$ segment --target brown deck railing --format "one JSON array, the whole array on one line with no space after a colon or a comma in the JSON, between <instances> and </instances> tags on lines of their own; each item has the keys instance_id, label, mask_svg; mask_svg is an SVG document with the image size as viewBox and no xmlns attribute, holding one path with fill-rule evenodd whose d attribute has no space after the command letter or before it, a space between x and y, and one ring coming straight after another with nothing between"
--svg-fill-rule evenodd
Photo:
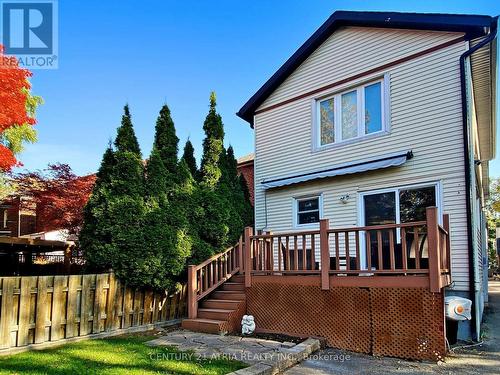
<instances>
[{"instance_id":1,"label":"brown deck railing","mask_svg":"<svg viewBox=\"0 0 500 375\"><path fill-rule=\"evenodd\" d=\"M252 228L245 228L245 244L250 244L250 248L245 247L245 269L252 272L245 272L245 284L251 287L251 277L255 275L321 274L322 289L329 289L330 275L349 276L366 276L389 275L410 276L415 275L428 276L430 289L435 293L449 282L451 273L450 260L449 221L448 215L443 215L443 226L439 225L437 207L429 207L426 211L426 221L361 227L355 227L330 229L328 219L320 220L320 230L272 234L274 233L254 234Z\"/></svg>"},{"instance_id":2,"label":"brown deck railing","mask_svg":"<svg viewBox=\"0 0 500 375\"><path fill-rule=\"evenodd\" d=\"M360 227L330 228L328 219L321 220L319 230L284 233L269 233L255 234L252 227L245 228L244 239L240 238L239 243L197 265L189 265L188 270L188 309L190 318L196 318L198 301L206 296L238 272L245 274L245 286L251 287L252 277L262 275L321 275L321 289L329 290L330 286L330 276L355 276L359 282L355 285L363 286L364 281L374 276L427 277L429 289L433 292L438 292L451 282L449 219L448 215L443 215L442 226L438 220L438 212L436 207L428 207L426 211L426 221Z\"/></svg>"},{"instance_id":3,"label":"brown deck railing","mask_svg":"<svg viewBox=\"0 0 500 375\"><path fill-rule=\"evenodd\" d=\"M240 238L239 243L231 247L220 253L215 255L198 265L192 265L188 266L188 312L189 318L197 318L197 307L198 301L213 291L240 270L240 266L243 262L242 251L243 247L242 238Z\"/></svg>"}]
</instances>

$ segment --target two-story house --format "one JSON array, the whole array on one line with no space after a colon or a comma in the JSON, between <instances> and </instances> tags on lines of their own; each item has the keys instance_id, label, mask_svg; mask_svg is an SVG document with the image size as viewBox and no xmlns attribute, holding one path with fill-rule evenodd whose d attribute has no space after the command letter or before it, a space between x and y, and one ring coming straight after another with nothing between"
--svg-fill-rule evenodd
<instances>
[{"instance_id":1,"label":"two-story house","mask_svg":"<svg viewBox=\"0 0 500 375\"><path fill-rule=\"evenodd\" d=\"M426 221L426 207L437 207L439 224L444 213L449 215L449 239L451 258L451 282L444 294L462 296L473 300L472 321L460 323L459 339L478 338L487 286L486 226L482 207L488 194L488 163L495 157L497 49L497 17L466 15L336 11L237 112L255 130L255 229L277 233L319 230L320 219L329 219L330 228L340 228L394 225L395 230L351 237L346 242L369 250L360 252L357 261L360 269L393 270L403 258L406 268L413 257L416 268L426 268L428 253L425 228L418 234L405 230L404 223ZM313 260L321 257L317 249L312 255ZM407 239L408 235L416 239L413 245ZM356 257L351 244L350 258ZM275 272L278 254L274 251Z\"/></svg>"},{"instance_id":2,"label":"two-story house","mask_svg":"<svg viewBox=\"0 0 500 375\"><path fill-rule=\"evenodd\" d=\"M256 228L246 228L238 244L188 269L188 319L182 320L184 329L221 333L239 330L242 314L253 315L257 331L324 337L329 346L382 356L439 360L447 351L446 336L454 340L457 324L445 323L446 296L461 296L472 300L471 310L465 302L453 311L456 319L471 317L458 325L460 339L478 339L487 286L486 226L482 207L488 194L488 162L495 157L496 59L497 19L488 16L338 11L332 15L237 112L255 129L254 185Z\"/></svg>"}]
</instances>

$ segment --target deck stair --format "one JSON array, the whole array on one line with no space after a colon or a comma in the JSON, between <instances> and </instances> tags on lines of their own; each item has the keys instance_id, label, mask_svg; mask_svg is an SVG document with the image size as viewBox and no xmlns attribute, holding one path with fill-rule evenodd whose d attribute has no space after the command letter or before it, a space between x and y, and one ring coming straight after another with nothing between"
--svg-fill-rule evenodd
<instances>
[{"instance_id":1,"label":"deck stair","mask_svg":"<svg viewBox=\"0 0 500 375\"><path fill-rule=\"evenodd\" d=\"M246 301L244 279L242 275L233 275L229 280L223 283L199 302L197 310L196 318L190 318L182 320L182 327L189 330L208 333L224 334L238 331L240 326L241 319L245 312L246 308Z\"/></svg>"}]
</instances>

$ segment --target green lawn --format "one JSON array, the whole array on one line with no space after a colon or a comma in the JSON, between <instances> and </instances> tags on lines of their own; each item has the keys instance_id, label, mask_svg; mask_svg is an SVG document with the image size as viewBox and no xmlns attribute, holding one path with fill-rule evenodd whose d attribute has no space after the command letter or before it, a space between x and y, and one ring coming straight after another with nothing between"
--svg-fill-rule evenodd
<instances>
[{"instance_id":1,"label":"green lawn","mask_svg":"<svg viewBox=\"0 0 500 375\"><path fill-rule=\"evenodd\" d=\"M140 335L128 335L104 339L88 340L69 344L52 349L26 352L10 356L0 357L0 374L128 374L225 374L247 366L239 362L220 360L198 360L195 354L177 351L173 348L157 347L149 347L144 343L155 337Z\"/></svg>"}]
</instances>

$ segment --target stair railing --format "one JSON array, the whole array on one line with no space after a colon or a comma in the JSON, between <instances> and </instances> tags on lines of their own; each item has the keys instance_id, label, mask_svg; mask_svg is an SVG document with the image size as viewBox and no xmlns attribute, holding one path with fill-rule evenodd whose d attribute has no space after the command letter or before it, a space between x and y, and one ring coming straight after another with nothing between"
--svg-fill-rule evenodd
<instances>
[{"instance_id":1,"label":"stair railing","mask_svg":"<svg viewBox=\"0 0 500 375\"><path fill-rule=\"evenodd\" d=\"M198 265L188 265L188 316L191 320L197 317L198 301L205 297L229 279L239 271L243 269L243 241L240 236L239 242L235 245L218 254L211 257Z\"/></svg>"}]
</instances>

